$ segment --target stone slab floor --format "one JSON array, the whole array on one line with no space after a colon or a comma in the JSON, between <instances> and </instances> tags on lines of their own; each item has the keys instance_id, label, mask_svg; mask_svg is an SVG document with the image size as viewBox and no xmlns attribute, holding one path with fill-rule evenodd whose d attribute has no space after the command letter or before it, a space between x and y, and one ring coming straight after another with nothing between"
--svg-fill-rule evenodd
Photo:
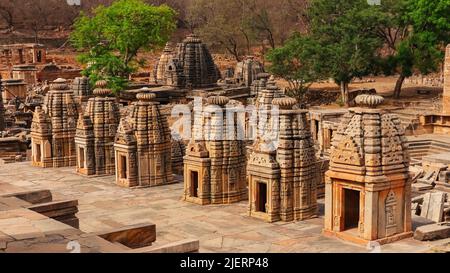
<instances>
[{"instance_id":1,"label":"stone slab floor","mask_svg":"<svg viewBox=\"0 0 450 273\"><path fill-rule=\"evenodd\" d=\"M301 222L282 223L267 223L247 216L247 202L242 202L237 204L201 206L180 201L183 190L182 183L159 187L139 189L129 189L115 186L113 176L89 178L75 174L75 168L43 169L30 166L30 162L0 165L0 183L5 182L28 190L37 189L48 189L52 191L54 200L79 199L79 209L80 229L85 232L98 232L127 225L149 222L156 224L157 230L157 239L156 246L188 238L200 239L200 252L371 252L368 248L321 235L323 225L323 203L321 203L321 217ZM450 240L442 240L434 242L419 242L411 238L381 247L381 252L433 252L449 244Z\"/></svg>"}]
</instances>

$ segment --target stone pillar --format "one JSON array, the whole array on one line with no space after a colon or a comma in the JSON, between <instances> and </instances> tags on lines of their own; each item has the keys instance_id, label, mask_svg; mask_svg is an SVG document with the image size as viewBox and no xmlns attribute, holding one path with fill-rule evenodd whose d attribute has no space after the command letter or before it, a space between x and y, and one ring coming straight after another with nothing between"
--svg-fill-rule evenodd
<instances>
[{"instance_id":1,"label":"stone pillar","mask_svg":"<svg viewBox=\"0 0 450 273\"><path fill-rule=\"evenodd\" d=\"M444 114L450 114L450 44L446 46L446 51L444 63L444 82L443 101L443 110Z\"/></svg>"},{"instance_id":2,"label":"stone pillar","mask_svg":"<svg viewBox=\"0 0 450 273\"><path fill-rule=\"evenodd\" d=\"M4 113L5 111L3 103L3 99L2 92L3 94L2 82L1 75L0 78L0 131L4 131L5 129L5 124Z\"/></svg>"}]
</instances>

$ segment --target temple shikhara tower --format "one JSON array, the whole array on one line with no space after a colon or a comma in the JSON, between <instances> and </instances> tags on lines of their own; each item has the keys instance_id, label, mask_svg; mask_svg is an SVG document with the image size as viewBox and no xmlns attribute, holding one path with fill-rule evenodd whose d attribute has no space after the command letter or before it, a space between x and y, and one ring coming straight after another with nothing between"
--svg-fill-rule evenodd
<instances>
[{"instance_id":1,"label":"temple shikhara tower","mask_svg":"<svg viewBox=\"0 0 450 273\"><path fill-rule=\"evenodd\" d=\"M238 138L238 133L237 122L233 123L235 125L224 126L224 124L230 124L227 119L229 118L226 113L226 106L230 101L227 97L221 96L212 96L207 99L207 104L201 109L194 109L194 118L193 139L189 142L184 159L184 200L190 202L204 205L209 204L227 204L242 201L247 198L246 175L246 161L244 141Z\"/></svg>"},{"instance_id":2,"label":"temple shikhara tower","mask_svg":"<svg viewBox=\"0 0 450 273\"><path fill-rule=\"evenodd\" d=\"M409 172L409 155L405 136L398 117L376 107L383 102L383 97L376 95L360 95L354 100L362 108L351 108L348 113L344 116L332 142L330 169L326 174L325 197L325 218L324 233L335 235L341 238L358 243L366 243L370 241L376 241L382 244L401 239L412 235L411 228L411 184Z\"/></svg>"},{"instance_id":3,"label":"temple shikhara tower","mask_svg":"<svg viewBox=\"0 0 450 273\"><path fill-rule=\"evenodd\" d=\"M259 74L265 73L263 65L252 56L248 56L245 60L242 61L237 64L234 73L234 77L238 84L239 84L247 86L251 86L253 83L253 81L257 80Z\"/></svg>"},{"instance_id":4,"label":"temple shikhara tower","mask_svg":"<svg viewBox=\"0 0 450 273\"><path fill-rule=\"evenodd\" d=\"M59 78L52 83L50 92L48 92L44 107L44 109L37 107L33 117L31 129L32 153L32 165L46 168L51 167L67 167L76 165L75 137L78 114L78 107L73 97L73 93L67 85L66 80Z\"/></svg>"},{"instance_id":5,"label":"temple shikhara tower","mask_svg":"<svg viewBox=\"0 0 450 273\"><path fill-rule=\"evenodd\" d=\"M92 95L92 91L89 84L89 78L87 77L76 77L73 81L71 85L71 88L74 94L74 96L77 101L80 105L82 104L84 105Z\"/></svg>"},{"instance_id":6,"label":"temple shikhara tower","mask_svg":"<svg viewBox=\"0 0 450 273\"><path fill-rule=\"evenodd\" d=\"M107 81L98 81L94 93L95 97L88 100L84 115L81 115L78 122L75 141L77 154L77 172L86 175L113 175L115 172L114 141L117 129L120 119L119 107L114 97L108 97L112 91L106 88Z\"/></svg>"},{"instance_id":7,"label":"temple shikhara tower","mask_svg":"<svg viewBox=\"0 0 450 273\"><path fill-rule=\"evenodd\" d=\"M156 66L156 71L154 76L157 82L164 85L182 88L202 88L214 86L220 78L220 72L215 64L211 55L205 44L195 35L191 34L181 43L177 44L175 51L172 48L170 44L167 45L159 61Z\"/></svg>"},{"instance_id":8,"label":"temple shikhara tower","mask_svg":"<svg viewBox=\"0 0 450 273\"><path fill-rule=\"evenodd\" d=\"M273 105L280 108L279 117L273 115L271 119L279 119L279 127L271 129L278 131L276 139L271 144L262 134L258 139L255 144L247 166L249 185L249 216L263 219L269 222L282 221L303 220L317 216L318 209L316 188L318 176L316 169L316 162L314 146L309 129L306 110L292 109L297 103L296 99L285 97L273 98ZM278 122L271 122L272 125Z\"/></svg>"},{"instance_id":9,"label":"temple shikhara tower","mask_svg":"<svg viewBox=\"0 0 450 273\"><path fill-rule=\"evenodd\" d=\"M444 114L450 114L450 43L446 48L445 58L444 63L444 83L443 102L443 110Z\"/></svg>"},{"instance_id":10,"label":"temple shikhara tower","mask_svg":"<svg viewBox=\"0 0 450 273\"><path fill-rule=\"evenodd\" d=\"M160 104L154 100L156 95L143 90L137 97L138 101L131 106L129 116L121 120L116 137L114 147L115 151L116 181L120 186L129 187L135 187L139 186L143 187L165 185L175 182L172 175L171 152L171 135L166 116L161 113Z\"/></svg>"}]
</instances>

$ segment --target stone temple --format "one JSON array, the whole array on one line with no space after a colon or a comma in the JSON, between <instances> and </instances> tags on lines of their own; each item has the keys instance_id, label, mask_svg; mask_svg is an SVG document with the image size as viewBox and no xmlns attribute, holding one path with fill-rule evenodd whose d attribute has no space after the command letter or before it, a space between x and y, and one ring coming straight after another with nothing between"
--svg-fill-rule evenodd
<instances>
[{"instance_id":1,"label":"stone temple","mask_svg":"<svg viewBox=\"0 0 450 273\"><path fill-rule=\"evenodd\" d=\"M32 156L32 165L46 168L53 167L67 167L76 165L75 137L78 114L78 106L74 100L73 93L67 85L66 80L59 78L52 83L51 88L47 95L44 108L37 107L33 117L31 128Z\"/></svg>"},{"instance_id":2,"label":"stone temple","mask_svg":"<svg viewBox=\"0 0 450 273\"><path fill-rule=\"evenodd\" d=\"M115 173L114 141L120 119L119 105L114 97L107 97L112 94L111 90L106 88L107 81L100 81L96 83L96 88L93 92L96 97L89 99L84 115L80 115L78 122L75 139L77 155L77 172L86 175L114 175Z\"/></svg>"},{"instance_id":3,"label":"stone temple","mask_svg":"<svg viewBox=\"0 0 450 273\"><path fill-rule=\"evenodd\" d=\"M80 105L82 104L84 105L88 100L88 99L92 97L92 91L89 82L89 78L85 77L76 77L73 81L71 85L71 88L74 94L75 98Z\"/></svg>"},{"instance_id":4,"label":"stone temple","mask_svg":"<svg viewBox=\"0 0 450 273\"><path fill-rule=\"evenodd\" d=\"M225 112L226 106L230 101L227 97L221 96L212 96L207 99L207 103L202 110L194 109L194 118L193 139L189 142L184 159L184 200L190 202L204 205L209 204L227 204L242 201L247 198L246 175L246 158L244 141L239 139L237 135L237 123L229 126L222 126L228 123L228 117Z\"/></svg>"},{"instance_id":5,"label":"stone temple","mask_svg":"<svg viewBox=\"0 0 450 273\"><path fill-rule=\"evenodd\" d=\"M383 102L383 97L376 95L359 95L355 101L362 108L351 108L343 118L339 127L333 139L331 154L330 169L326 174L325 197L325 217L324 232L358 243L366 244L370 241L376 241L382 244L412 236L411 228L411 184L409 172L409 155L405 136L398 117L376 107Z\"/></svg>"},{"instance_id":6,"label":"stone temple","mask_svg":"<svg viewBox=\"0 0 450 273\"><path fill-rule=\"evenodd\" d=\"M168 65L168 64L170 60L171 62L174 57L174 52L173 45L169 42L168 42L165 47L158 61L155 66L153 71L154 75L153 76L153 80L157 83L166 84L166 69Z\"/></svg>"},{"instance_id":7,"label":"stone temple","mask_svg":"<svg viewBox=\"0 0 450 273\"><path fill-rule=\"evenodd\" d=\"M196 35L191 34L181 43L177 45L175 52L171 48L170 44L167 45L159 61L156 66L155 76L157 83L164 85L177 87L180 88L202 88L215 86L220 77L220 72L215 64L211 55L205 44Z\"/></svg>"},{"instance_id":8,"label":"stone temple","mask_svg":"<svg viewBox=\"0 0 450 273\"><path fill-rule=\"evenodd\" d=\"M171 135L166 116L162 114L159 102L154 101L156 95L143 90L143 92L137 95L138 102L136 102L132 105L128 116L120 121L120 122L114 145L115 153L116 180L118 185L126 187L143 187L164 185L174 183L172 174L171 151Z\"/></svg>"},{"instance_id":9,"label":"stone temple","mask_svg":"<svg viewBox=\"0 0 450 273\"><path fill-rule=\"evenodd\" d=\"M450 43L446 48L445 58L444 65L444 83L443 102L443 109L445 114L450 114Z\"/></svg>"},{"instance_id":10,"label":"stone temple","mask_svg":"<svg viewBox=\"0 0 450 273\"><path fill-rule=\"evenodd\" d=\"M314 146L309 129L306 110L292 109L297 103L296 99L285 97L273 99L273 105L280 107L279 120L279 131L275 140L276 146L262 136L256 141L247 166L249 185L249 216L263 219L269 222L282 221L302 220L317 216L318 210L316 189L318 176L316 169L316 162Z\"/></svg>"},{"instance_id":11,"label":"stone temple","mask_svg":"<svg viewBox=\"0 0 450 273\"><path fill-rule=\"evenodd\" d=\"M258 75L264 73L264 69L263 65L252 56L249 56L242 61L238 63L237 64L234 70L234 78L237 84L245 85L246 86L250 87L253 83L254 81L258 79Z\"/></svg>"}]
</instances>

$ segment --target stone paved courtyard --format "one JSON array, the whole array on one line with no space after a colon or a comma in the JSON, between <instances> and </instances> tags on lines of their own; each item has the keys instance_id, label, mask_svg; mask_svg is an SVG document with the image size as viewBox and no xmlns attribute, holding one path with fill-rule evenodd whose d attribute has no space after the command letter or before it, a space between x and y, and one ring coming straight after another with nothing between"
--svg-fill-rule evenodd
<instances>
[{"instance_id":1,"label":"stone paved courtyard","mask_svg":"<svg viewBox=\"0 0 450 273\"><path fill-rule=\"evenodd\" d=\"M366 247L345 242L338 239L326 237L321 234L323 223L323 201L320 200L320 217L308 221L285 223L281 222L270 224L247 216L247 202L229 205L221 205L201 206L181 201L183 183L151 188L131 189L115 186L113 176L90 178L76 175L74 168L44 169L33 167L28 162L4 165L0 165L0 183L4 182L31 190L40 189L48 189L52 191L54 200L67 199L79 199L79 209L80 229L85 232L98 232L127 225L149 222L156 224L157 232L156 246L188 238L200 239L200 252L370 252ZM381 252L431 252L437 247L450 243L450 239L433 242L419 242L410 238L381 247Z\"/></svg>"}]
</instances>

